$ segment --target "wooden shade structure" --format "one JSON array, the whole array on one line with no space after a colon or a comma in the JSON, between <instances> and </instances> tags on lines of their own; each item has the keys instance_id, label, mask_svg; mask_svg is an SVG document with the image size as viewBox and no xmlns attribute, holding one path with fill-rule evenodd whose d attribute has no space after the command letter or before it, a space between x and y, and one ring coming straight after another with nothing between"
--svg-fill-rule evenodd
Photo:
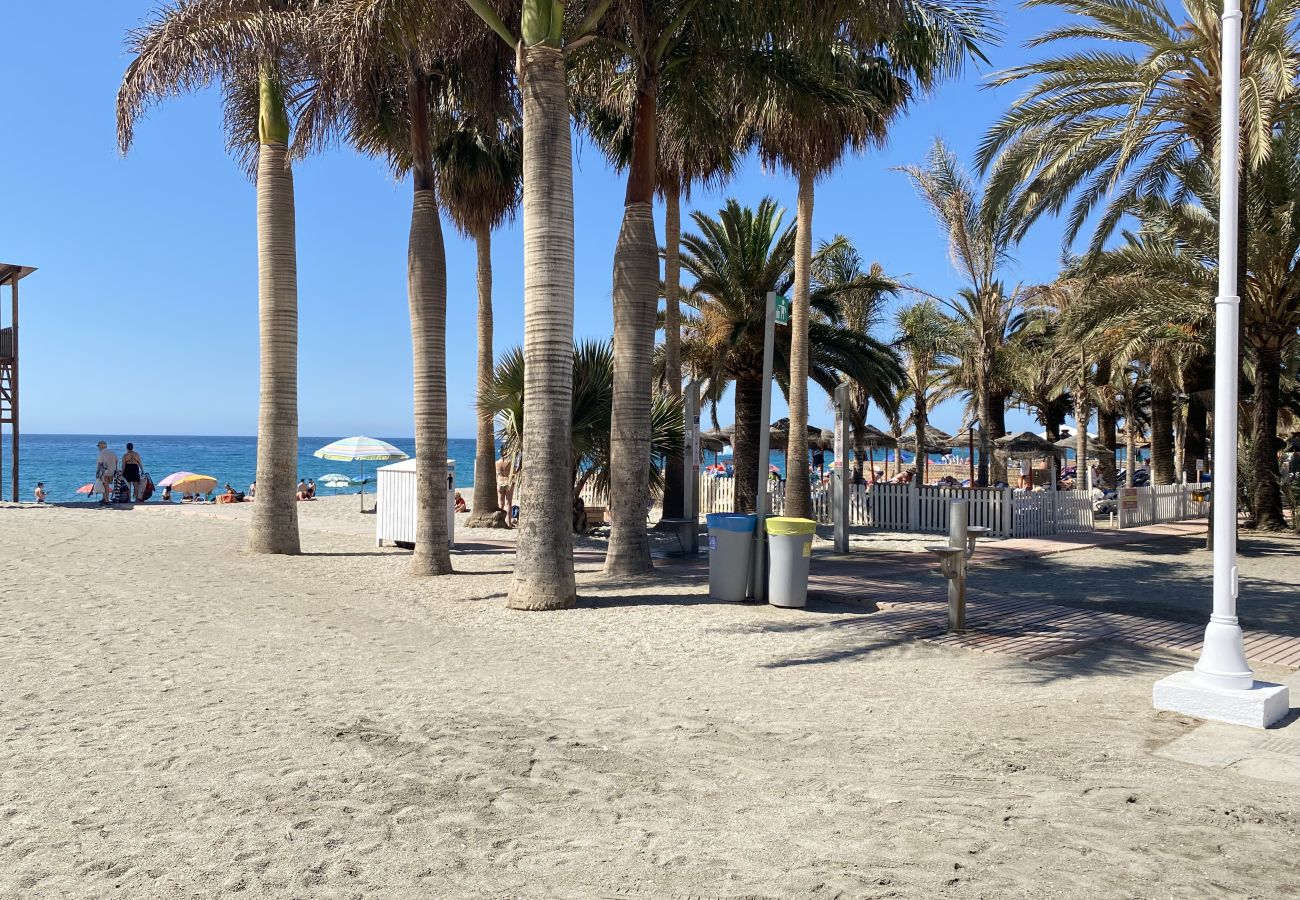
<instances>
[{"instance_id":1,"label":"wooden shade structure","mask_svg":"<svg viewBox=\"0 0 1300 900\"><path fill-rule=\"evenodd\" d=\"M18 329L19 319L19 281L36 271L34 267L0 263L0 287L9 286L11 294L10 314L6 325L3 307L0 303L0 497L3 493L3 425L9 425L11 433L11 500L18 503L20 486L19 480L20 429Z\"/></svg>"}]
</instances>

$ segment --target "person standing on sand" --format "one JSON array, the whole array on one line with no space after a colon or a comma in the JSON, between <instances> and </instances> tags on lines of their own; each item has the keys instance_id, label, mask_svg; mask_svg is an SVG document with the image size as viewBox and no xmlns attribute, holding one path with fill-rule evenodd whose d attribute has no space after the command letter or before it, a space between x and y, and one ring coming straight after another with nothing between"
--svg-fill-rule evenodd
<instances>
[{"instance_id":1,"label":"person standing on sand","mask_svg":"<svg viewBox=\"0 0 1300 900\"><path fill-rule=\"evenodd\" d=\"M35 500L39 505L45 502L47 494L43 482L38 482L35 488L34 494L35 496Z\"/></svg>"},{"instance_id":2,"label":"person standing on sand","mask_svg":"<svg viewBox=\"0 0 1300 900\"><path fill-rule=\"evenodd\" d=\"M509 523L512 504L513 492L513 465L507 448L503 447L499 459L496 464L496 473L498 488L498 507L505 512Z\"/></svg>"},{"instance_id":3,"label":"person standing on sand","mask_svg":"<svg viewBox=\"0 0 1300 900\"><path fill-rule=\"evenodd\" d=\"M135 451L132 443L128 442L121 461L123 478L130 485L131 493L131 503L141 502L142 494L142 476L143 470L142 459L139 453Z\"/></svg>"},{"instance_id":4,"label":"person standing on sand","mask_svg":"<svg viewBox=\"0 0 1300 900\"><path fill-rule=\"evenodd\" d=\"M112 484L118 472L118 458L108 447L106 441L100 440L97 445L99 451L97 456L95 482L101 486L101 497L100 506L108 506L112 493Z\"/></svg>"}]
</instances>

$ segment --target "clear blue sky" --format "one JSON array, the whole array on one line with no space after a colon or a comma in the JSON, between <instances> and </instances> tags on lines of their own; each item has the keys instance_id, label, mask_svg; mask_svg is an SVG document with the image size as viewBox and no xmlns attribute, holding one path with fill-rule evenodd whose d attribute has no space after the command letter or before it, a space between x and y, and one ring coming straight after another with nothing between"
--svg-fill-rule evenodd
<instances>
[{"instance_id":1,"label":"clear blue sky","mask_svg":"<svg viewBox=\"0 0 1300 900\"><path fill-rule=\"evenodd\" d=\"M22 289L23 425L28 432L215 434L255 434L258 368L254 189L225 154L217 92L176 99L154 110L137 130L136 148L124 159L115 150L114 98L127 58L122 39L154 6L154 0L74 3L9 5L6 15L7 48L0 56L0 105L8 118L0 158L7 186L0 221L0 261L38 266ZM404 286L410 185L394 182L380 164L341 149L297 166L301 432L308 435L411 434L410 342ZM888 148L851 160L818 186L815 239L845 233L865 256L937 293L958 288L941 233L895 166L921 160L935 136L942 136L968 161L981 135L1014 94L982 89L987 66L943 87L896 126ZM578 337L610 335L611 260L622 209L623 184L592 147L578 145L575 155ZM448 346L451 437L472 437L476 310L474 246L447 229L449 289ZM496 351L520 342L522 327L522 238L517 224L495 235ZM724 190L696 193L693 205L713 212L727 195L751 204L770 194L793 212L795 185L752 162ZM1005 40L989 52L993 69L1025 60L1024 40L1061 20L1061 13L1003 5ZM1052 278L1059 258L1060 226L1049 221L1026 239L1008 279L1035 282ZM939 408L935 423L950 430L959 426L960 405ZM830 425L824 394L813 392L811 421ZM1031 427L1028 415L1010 412L1012 427ZM719 415L725 425L733 420L729 401ZM778 395L773 418L785 415Z\"/></svg>"}]
</instances>

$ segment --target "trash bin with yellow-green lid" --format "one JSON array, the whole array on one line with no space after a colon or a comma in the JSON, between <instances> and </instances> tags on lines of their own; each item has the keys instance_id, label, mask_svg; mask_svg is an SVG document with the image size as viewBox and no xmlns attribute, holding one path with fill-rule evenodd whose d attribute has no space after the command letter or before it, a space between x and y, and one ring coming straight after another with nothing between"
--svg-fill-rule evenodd
<instances>
[{"instance_id":1,"label":"trash bin with yellow-green lid","mask_svg":"<svg viewBox=\"0 0 1300 900\"><path fill-rule=\"evenodd\" d=\"M816 528L816 521L798 518L772 517L765 520L769 551L768 602L778 607L799 608L806 606L807 590L812 543Z\"/></svg>"}]
</instances>

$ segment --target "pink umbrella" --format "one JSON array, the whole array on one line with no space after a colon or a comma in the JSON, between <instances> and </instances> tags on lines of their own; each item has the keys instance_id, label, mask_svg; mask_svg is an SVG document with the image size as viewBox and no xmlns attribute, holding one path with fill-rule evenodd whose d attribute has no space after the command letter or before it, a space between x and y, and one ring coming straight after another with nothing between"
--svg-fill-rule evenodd
<instances>
[{"instance_id":1,"label":"pink umbrella","mask_svg":"<svg viewBox=\"0 0 1300 900\"><path fill-rule=\"evenodd\" d=\"M76 490L76 494L84 494L89 495L94 493L95 487L94 483L89 483L82 486Z\"/></svg>"},{"instance_id":2,"label":"pink umbrella","mask_svg":"<svg viewBox=\"0 0 1300 900\"><path fill-rule=\"evenodd\" d=\"M187 471L179 471L171 474L156 483L158 487L170 487L176 482L188 477L192 477L195 473Z\"/></svg>"}]
</instances>

